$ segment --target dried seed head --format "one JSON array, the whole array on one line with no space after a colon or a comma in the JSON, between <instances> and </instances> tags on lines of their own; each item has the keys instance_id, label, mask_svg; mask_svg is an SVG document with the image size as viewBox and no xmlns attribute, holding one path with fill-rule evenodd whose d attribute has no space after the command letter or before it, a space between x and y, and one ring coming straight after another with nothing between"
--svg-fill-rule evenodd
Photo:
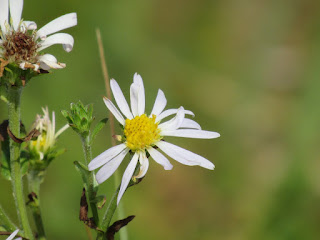
<instances>
[{"instance_id":1,"label":"dried seed head","mask_svg":"<svg viewBox=\"0 0 320 240\"><path fill-rule=\"evenodd\" d=\"M39 48L39 44L37 42L35 38L35 34L34 33L30 34L26 31L13 31L10 33L6 34L5 39L2 45L3 45L3 51L4 49L3 55L6 60L10 62L20 63L23 62L36 63L37 61L36 56L37 58L37 49Z\"/></svg>"}]
</instances>

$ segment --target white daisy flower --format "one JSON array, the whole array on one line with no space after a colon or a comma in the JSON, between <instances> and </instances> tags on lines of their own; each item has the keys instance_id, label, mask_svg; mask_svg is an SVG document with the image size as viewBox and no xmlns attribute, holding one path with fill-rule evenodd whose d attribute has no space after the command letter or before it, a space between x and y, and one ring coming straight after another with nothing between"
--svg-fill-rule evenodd
<instances>
[{"instance_id":1,"label":"white daisy flower","mask_svg":"<svg viewBox=\"0 0 320 240\"><path fill-rule=\"evenodd\" d=\"M19 230L20 229L15 230L6 240L13 240L16 235L18 234ZM15 238L15 240L22 240L22 239L20 236L19 238Z\"/></svg>"},{"instance_id":2,"label":"white daisy flower","mask_svg":"<svg viewBox=\"0 0 320 240\"><path fill-rule=\"evenodd\" d=\"M122 141L122 143L107 150L92 160L88 166L90 171L103 166L96 174L96 179L99 184L108 179L115 171L119 166L128 152L132 152L133 156L124 173L121 184L117 200L118 204L123 195L134 173L137 163L140 162L140 171L135 178L140 178L144 177L148 169L149 161L147 157L147 152L158 163L162 165L165 170L171 170L173 167L169 161L161 152L157 150L158 148L167 155L177 161L183 164L193 166L198 165L213 171L215 165L203 157L173 144L163 141L163 137L170 136L207 139L217 138L221 134L214 132L201 130L200 124L184 116L189 115L195 116L192 112L183 108L164 110L167 101L163 92L159 89L153 108L150 115L145 114L145 93L142 77L136 73L130 88L130 94L131 110L117 82L113 78L110 82L111 88L116 102L120 110L120 112L108 98L103 98L107 107L112 113L124 129L123 136L117 136L117 139ZM167 121L161 122L164 118L176 114L173 118Z\"/></svg>"},{"instance_id":3,"label":"white daisy flower","mask_svg":"<svg viewBox=\"0 0 320 240\"><path fill-rule=\"evenodd\" d=\"M48 70L52 68L57 69L63 68L67 65L63 63L59 63L53 55L49 54L39 54L39 52L55 44L62 44L65 51L69 52L72 50L74 43L74 39L70 34L62 33L55 33L61 30L77 25L77 17L76 13L70 13L62 16L50 22L38 30L36 22L22 20L21 17L23 6L23 0L0 0L0 37L0 57L9 63L15 63L19 64L20 68L24 70L28 68L38 71L39 69Z\"/></svg>"},{"instance_id":4,"label":"white daisy flower","mask_svg":"<svg viewBox=\"0 0 320 240\"><path fill-rule=\"evenodd\" d=\"M50 151L55 145L57 139L60 134L66 130L69 126L68 124L67 124L57 131L59 132L55 132L55 114L56 113L52 112L52 120L50 120L49 111L47 107L46 108L42 108L42 110L44 114L42 115L37 115L35 121L33 125L33 128L37 129L40 133L36 140L31 141L29 146L31 150L36 152L40 159L42 161L46 153Z\"/></svg>"}]
</instances>

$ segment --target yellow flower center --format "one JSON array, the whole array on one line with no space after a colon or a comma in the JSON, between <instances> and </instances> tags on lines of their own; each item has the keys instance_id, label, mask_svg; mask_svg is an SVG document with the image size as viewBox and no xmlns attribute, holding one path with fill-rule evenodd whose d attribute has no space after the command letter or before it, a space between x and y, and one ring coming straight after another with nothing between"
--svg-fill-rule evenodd
<instances>
[{"instance_id":1,"label":"yellow flower center","mask_svg":"<svg viewBox=\"0 0 320 240\"><path fill-rule=\"evenodd\" d=\"M158 127L158 123L155 123L156 118L155 114L150 118L145 115L147 114L143 114L143 115L135 117L134 119L126 119L125 123L124 134L126 138L126 143L127 147L131 149L133 151L142 150L150 146L152 146L161 139L160 133L160 129Z\"/></svg>"}]
</instances>

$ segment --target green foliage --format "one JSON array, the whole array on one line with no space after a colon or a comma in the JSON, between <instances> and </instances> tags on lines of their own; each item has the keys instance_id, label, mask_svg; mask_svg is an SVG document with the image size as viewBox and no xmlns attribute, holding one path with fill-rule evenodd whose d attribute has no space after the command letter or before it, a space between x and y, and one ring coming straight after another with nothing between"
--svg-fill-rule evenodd
<instances>
[{"instance_id":1,"label":"green foliage","mask_svg":"<svg viewBox=\"0 0 320 240\"><path fill-rule=\"evenodd\" d=\"M32 78L41 74L31 69L22 70L16 63L10 63L4 68L3 75L0 79L1 86L2 85L9 85L13 86L14 85L19 87L20 86L25 86L31 79Z\"/></svg>"},{"instance_id":2,"label":"green foliage","mask_svg":"<svg viewBox=\"0 0 320 240\"><path fill-rule=\"evenodd\" d=\"M94 120L93 113L93 105L91 104L84 106L80 100L79 102L70 104L70 111L63 110L61 111L62 115L66 118L71 128L79 134L84 137L87 137L89 134L91 125Z\"/></svg>"}]
</instances>

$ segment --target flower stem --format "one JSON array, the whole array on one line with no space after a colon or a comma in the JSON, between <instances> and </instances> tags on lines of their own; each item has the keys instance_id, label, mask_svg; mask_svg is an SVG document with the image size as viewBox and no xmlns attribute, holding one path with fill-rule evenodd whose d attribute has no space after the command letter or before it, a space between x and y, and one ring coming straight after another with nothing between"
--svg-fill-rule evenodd
<instances>
[{"instance_id":1,"label":"flower stem","mask_svg":"<svg viewBox=\"0 0 320 240\"><path fill-rule=\"evenodd\" d=\"M105 234L109 227L113 216L117 208L117 198L120 188L119 186L113 195L110 201L104 216L100 227L103 232L99 232L97 238L97 240L100 240L105 239Z\"/></svg>"},{"instance_id":2,"label":"flower stem","mask_svg":"<svg viewBox=\"0 0 320 240\"><path fill-rule=\"evenodd\" d=\"M4 225L6 230L12 232L16 230L17 228L14 224L9 218L4 211L1 205L0 207L0 225Z\"/></svg>"},{"instance_id":3,"label":"flower stem","mask_svg":"<svg viewBox=\"0 0 320 240\"><path fill-rule=\"evenodd\" d=\"M94 172L92 171L88 180L88 189L87 189L89 201L90 206L96 226L99 226L99 218L97 206L95 202L96 193L94 189L94 185L95 177ZM90 142L90 135L89 133L87 137L81 136L83 150L84 152L85 162L87 166L92 159L92 154Z\"/></svg>"},{"instance_id":4,"label":"flower stem","mask_svg":"<svg viewBox=\"0 0 320 240\"><path fill-rule=\"evenodd\" d=\"M33 216L34 220L37 230L38 237L36 238L39 240L45 240L46 238L43 221L42 219L40 207L40 185L43 179L39 172L35 171L31 171L28 175L28 179L29 191L31 193L37 194L33 202L28 205L30 206Z\"/></svg>"},{"instance_id":5,"label":"flower stem","mask_svg":"<svg viewBox=\"0 0 320 240\"><path fill-rule=\"evenodd\" d=\"M17 210L19 220L25 233L25 235L28 239L32 240L34 239L31 228L29 222L27 214L23 192L23 188L21 172L20 167L20 144L15 142L10 138L10 160L11 174L13 190L13 194ZM8 100L9 122L9 128L13 135L20 138L20 100L22 91L22 87L9 86L8 89Z\"/></svg>"},{"instance_id":6,"label":"flower stem","mask_svg":"<svg viewBox=\"0 0 320 240\"><path fill-rule=\"evenodd\" d=\"M112 99L108 73L106 61L105 60L104 51L101 34L99 27L96 30L97 41L98 43L101 65L104 77L105 85L107 96L110 100ZM115 134L115 129L114 118L113 114L109 111L109 120L111 132L111 142L114 147L116 144L115 140L112 136L116 135ZM120 202L118 206L118 218L120 219L124 219L125 217L125 213L122 202ZM114 179L115 187L118 187L120 183L120 175L119 170L116 170L114 174ZM121 240L128 240L128 235L127 228L122 228L124 229L120 232L120 236ZM108 207L106 214L108 213ZM117 190L116 193L118 192ZM113 217L113 212L112 215Z\"/></svg>"}]
</instances>

